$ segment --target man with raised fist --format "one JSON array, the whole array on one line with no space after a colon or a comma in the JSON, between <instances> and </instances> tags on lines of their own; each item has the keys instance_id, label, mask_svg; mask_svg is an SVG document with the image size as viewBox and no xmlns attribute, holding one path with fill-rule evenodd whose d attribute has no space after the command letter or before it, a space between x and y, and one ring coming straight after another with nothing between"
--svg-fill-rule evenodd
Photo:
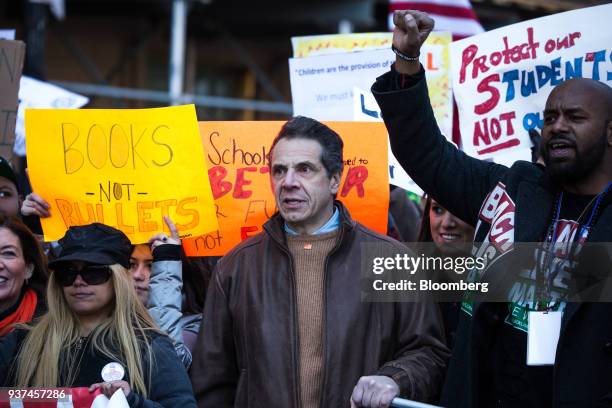
<instances>
[{"instance_id":1,"label":"man with raised fist","mask_svg":"<svg viewBox=\"0 0 612 408\"><path fill-rule=\"evenodd\" d=\"M391 71L378 78L372 89L389 132L392 150L408 174L442 206L476 228L473 254L487 255L487 266L482 274L470 277L493 282L509 279L522 287L522 291L508 291L502 302L464 301L441 403L444 407L565 407L610 406L612 402L612 307L610 290L602 290L610 279L610 245L600 245L612 241L612 120L612 90L607 84L589 79L577 78L562 82L553 89L546 102L542 132L541 151L545 166L519 160L511 168L469 157L447 141L438 129L429 100L424 71L418 60L420 48L435 25L426 13L403 10L394 14L393 48L397 56ZM536 242L530 258L534 266L526 272L505 261L524 242ZM603 264L586 255L597 244ZM585 298L584 293L599 295Z\"/></svg>"}]
</instances>

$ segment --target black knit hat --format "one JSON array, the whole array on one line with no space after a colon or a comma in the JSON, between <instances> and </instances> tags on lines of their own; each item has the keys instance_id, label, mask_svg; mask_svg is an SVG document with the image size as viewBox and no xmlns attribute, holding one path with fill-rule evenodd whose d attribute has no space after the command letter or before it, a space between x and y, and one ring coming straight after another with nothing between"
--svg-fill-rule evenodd
<instances>
[{"instance_id":1,"label":"black knit hat","mask_svg":"<svg viewBox=\"0 0 612 408\"><path fill-rule=\"evenodd\" d=\"M58 241L61 247L59 257L49 263L50 268L55 269L59 267L63 264L75 261L82 261L90 264L105 265L119 264L129 269L129 261L132 250L131 242L124 233L116 229L106 225L97 223L87 225L70 227L65 236Z\"/></svg>"}]
</instances>

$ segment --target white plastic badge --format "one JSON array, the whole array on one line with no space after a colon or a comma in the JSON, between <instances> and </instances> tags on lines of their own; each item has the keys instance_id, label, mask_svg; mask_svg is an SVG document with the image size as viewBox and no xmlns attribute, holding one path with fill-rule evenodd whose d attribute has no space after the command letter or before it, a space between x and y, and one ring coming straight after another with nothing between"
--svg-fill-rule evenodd
<instances>
[{"instance_id":1,"label":"white plastic badge","mask_svg":"<svg viewBox=\"0 0 612 408\"><path fill-rule=\"evenodd\" d=\"M101 373L102 378L106 382L110 382L122 380L125 374L125 371L121 364L117 362L111 362L104 366Z\"/></svg>"},{"instance_id":2,"label":"white plastic badge","mask_svg":"<svg viewBox=\"0 0 612 408\"><path fill-rule=\"evenodd\" d=\"M560 334L561 326L562 312L556 311L543 312L539 311L531 311L528 315L527 355L527 365L531 366L550 365L554 365L557 346Z\"/></svg>"}]
</instances>

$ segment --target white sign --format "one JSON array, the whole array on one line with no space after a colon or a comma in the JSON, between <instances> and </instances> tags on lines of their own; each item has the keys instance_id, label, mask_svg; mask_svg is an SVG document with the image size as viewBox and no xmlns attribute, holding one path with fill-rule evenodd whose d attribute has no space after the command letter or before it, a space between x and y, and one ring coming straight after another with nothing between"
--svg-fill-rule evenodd
<instances>
[{"instance_id":1,"label":"white sign","mask_svg":"<svg viewBox=\"0 0 612 408\"><path fill-rule=\"evenodd\" d=\"M377 77L388 71L390 66L395 60L395 54L389 49L346 53L295 59L289 59L294 114L307 116L320 121L348 121L353 120L353 86L368 90Z\"/></svg>"},{"instance_id":2,"label":"white sign","mask_svg":"<svg viewBox=\"0 0 612 408\"><path fill-rule=\"evenodd\" d=\"M122 389L120 388L114 392L110 399L103 394L98 395L94 400L90 408L129 408L129 404Z\"/></svg>"},{"instance_id":3,"label":"white sign","mask_svg":"<svg viewBox=\"0 0 612 408\"><path fill-rule=\"evenodd\" d=\"M369 89L377 77L389 71L396 58L389 46L384 49L371 49L354 52L349 52L290 59L289 64L294 115L302 115L321 121L353 121L353 87ZM421 61L427 72L427 80L435 116L444 134L451 134L452 124L452 94L450 90L450 68L449 53L450 33L431 33L421 52ZM345 41L347 36L341 36Z\"/></svg>"},{"instance_id":4,"label":"white sign","mask_svg":"<svg viewBox=\"0 0 612 408\"><path fill-rule=\"evenodd\" d=\"M371 92L363 90L355 86L353 90L354 100L354 111L352 120L357 121L375 121L382 122L380 110L374 97ZM407 174L393 154L389 142L388 149L389 183L421 196L423 195L423 191Z\"/></svg>"},{"instance_id":5,"label":"white sign","mask_svg":"<svg viewBox=\"0 0 612 408\"><path fill-rule=\"evenodd\" d=\"M15 40L15 30L13 29L0 29L0 39L7 40Z\"/></svg>"},{"instance_id":6,"label":"white sign","mask_svg":"<svg viewBox=\"0 0 612 408\"><path fill-rule=\"evenodd\" d=\"M542 113L547 98L552 89L562 81L575 77L587 77L612 85L612 45L610 27L612 4L608 4L554 15L516 24L451 43L451 50L453 90L458 105L463 149L472 156L483 159L514 151L522 151L523 159L530 160L527 151L532 146L527 132L531 129L541 130L543 123Z\"/></svg>"},{"instance_id":7,"label":"white sign","mask_svg":"<svg viewBox=\"0 0 612 408\"><path fill-rule=\"evenodd\" d=\"M64 109L79 108L85 105L89 102L89 98L63 89L54 85L25 76L21 77L19 92L19 103L16 127L16 134L14 148L14 153L20 156L26 156L25 139L25 109L30 108L53 108Z\"/></svg>"}]
</instances>

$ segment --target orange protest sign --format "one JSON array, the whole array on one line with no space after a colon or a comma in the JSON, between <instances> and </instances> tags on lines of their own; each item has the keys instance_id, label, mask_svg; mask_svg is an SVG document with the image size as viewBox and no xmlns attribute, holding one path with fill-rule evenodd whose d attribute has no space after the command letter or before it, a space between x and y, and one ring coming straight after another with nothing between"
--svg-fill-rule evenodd
<instances>
[{"instance_id":1,"label":"orange protest sign","mask_svg":"<svg viewBox=\"0 0 612 408\"><path fill-rule=\"evenodd\" d=\"M208 172L217 210L219 230L196 238L184 239L183 245L188 256L222 256L240 242L262 231L262 226L276 211L275 200L271 188L269 176L269 148L284 122L242 121L238 122L199 122L200 132L207 156ZM347 206L353 218L372 229L386 234L389 196L387 150L387 132L383 123L371 122L327 122L344 140L344 171L337 198Z\"/></svg>"}]
</instances>

